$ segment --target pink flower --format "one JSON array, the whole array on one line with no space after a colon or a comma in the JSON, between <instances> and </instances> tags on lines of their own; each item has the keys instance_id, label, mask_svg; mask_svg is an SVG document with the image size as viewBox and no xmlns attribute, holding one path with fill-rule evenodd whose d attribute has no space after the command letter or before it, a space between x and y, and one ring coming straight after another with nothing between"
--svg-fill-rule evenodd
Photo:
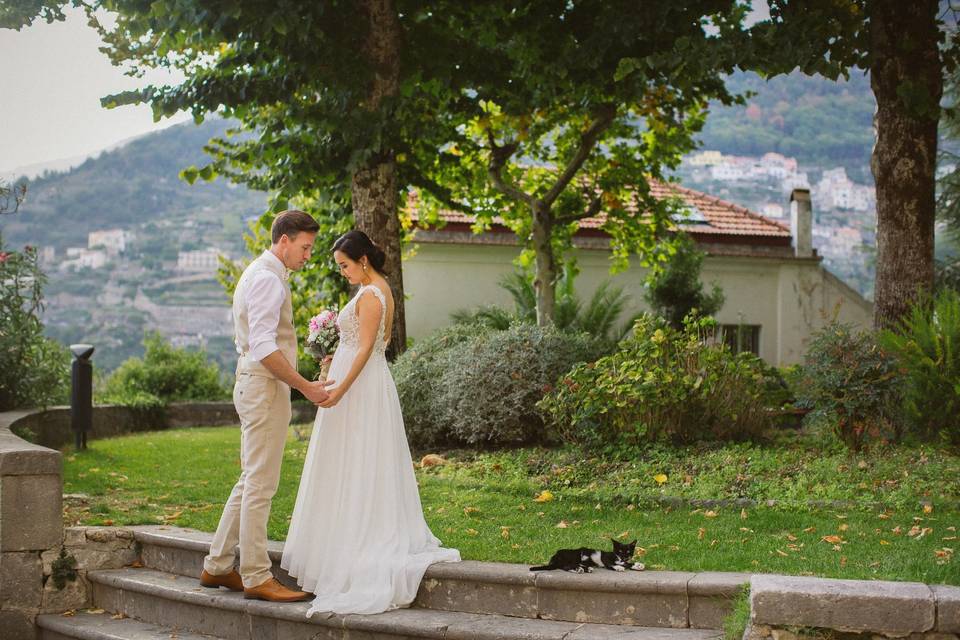
<instances>
[{"instance_id":1,"label":"pink flower","mask_svg":"<svg viewBox=\"0 0 960 640\"><path fill-rule=\"evenodd\" d=\"M0 252L0 263L6 262L9 256L9 253L5 252Z\"/></svg>"}]
</instances>

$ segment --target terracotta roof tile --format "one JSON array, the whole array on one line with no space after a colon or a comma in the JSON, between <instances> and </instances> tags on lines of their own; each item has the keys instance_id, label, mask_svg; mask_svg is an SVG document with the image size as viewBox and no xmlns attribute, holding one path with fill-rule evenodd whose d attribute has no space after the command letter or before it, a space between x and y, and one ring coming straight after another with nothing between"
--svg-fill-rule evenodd
<instances>
[{"instance_id":1,"label":"terracotta roof tile","mask_svg":"<svg viewBox=\"0 0 960 640\"><path fill-rule=\"evenodd\" d=\"M660 200L674 195L678 196L690 206L702 213L702 221L690 221L682 225L684 229L693 234L723 235L762 238L789 238L791 234L789 228L785 225L735 204L707 194L671 183L651 181L650 185L652 195ZM440 219L447 223L473 224L475 217L456 211L449 210L441 212ZM600 229L605 221L603 216L580 220L580 229ZM412 218L417 220L415 196L407 201L412 211ZM494 217L493 224L502 225L504 220Z\"/></svg>"}]
</instances>

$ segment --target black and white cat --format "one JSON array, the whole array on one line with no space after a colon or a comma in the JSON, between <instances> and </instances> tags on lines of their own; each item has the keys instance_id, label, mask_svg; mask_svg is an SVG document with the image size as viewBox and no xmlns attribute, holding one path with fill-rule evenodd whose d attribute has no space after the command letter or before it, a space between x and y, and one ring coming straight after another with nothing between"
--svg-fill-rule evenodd
<instances>
[{"instance_id":1,"label":"black and white cat","mask_svg":"<svg viewBox=\"0 0 960 640\"><path fill-rule=\"evenodd\" d=\"M614 551L602 551L584 547L577 549L561 549L554 554L547 565L530 567L530 571L536 571L562 569L567 571L579 573L592 572L595 567L604 567L610 570L617 571L633 570L640 571L645 569L645 564L632 561L636 546L637 540L627 543L621 543L612 539Z\"/></svg>"}]
</instances>

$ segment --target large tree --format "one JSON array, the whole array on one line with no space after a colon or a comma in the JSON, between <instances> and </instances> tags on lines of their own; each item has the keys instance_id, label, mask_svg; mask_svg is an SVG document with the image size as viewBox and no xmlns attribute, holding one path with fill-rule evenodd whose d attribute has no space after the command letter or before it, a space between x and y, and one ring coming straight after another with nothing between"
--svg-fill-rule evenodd
<instances>
[{"instance_id":1,"label":"large tree","mask_svg":"<svg viewBox=\"0 0 960 640\"><path fill-rule=\"evenodd\" d=\"M871 161L877 192L877 270L875 290L875 327L895 327L914 303L934 286L935 171L937 154L937 135L944 76L957 66L958 48L956 39L948 42L945 20L953 12L941 8L938 0L769 0L771 19L754 26L748 65L772 74L788 72L799 65L802 71L836 77L854 67L869 72L877 104L875 123L877 137Z\"/></svg>"},{"instance_id":2,"label":"large tree","mask_svg":"<svg viewBox=\"0 0 960 640\"><path fill-rule=\"evenodd\" d=\"M557 283L565 254L581 221L593 217L610 238L616 266L623 266L630 254L648 255L672 222L669 214L678 212L678 202L652 198L650 180L664 180L665 169L677 166L683 153L694 149L693 135L702 124L704 108L709 99L731 102L722 77L734 69L745 11L735 1L646 2L641 9L634 2L615 0L572 2L554 0L531 3L488 3L482 12L447 16L462 31L494 53L488 65L501 64L501 70L477 77L458 105L464 121L427 173L442 189L425 192L425 206L451 206L477 215L480 229L499 217L518 234L528 251L527 260L534 265L538 324L553 322Z\"/></svg>"}]
</instances>

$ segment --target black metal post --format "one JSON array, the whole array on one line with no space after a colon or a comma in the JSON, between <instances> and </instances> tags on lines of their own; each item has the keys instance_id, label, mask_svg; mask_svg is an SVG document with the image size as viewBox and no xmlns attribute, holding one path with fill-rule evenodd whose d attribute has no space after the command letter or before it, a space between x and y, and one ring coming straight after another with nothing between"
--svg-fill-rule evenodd
<instances>
[{"instance_id":1,"label":"black metal post","mask_svg":"<svg viewBox=\"0 0 960 640\"><path fill-rule=\"evenodd\" d=\"M86 449L87 439L87 432L92 428L92 396L93 366L90 359L94 351L94 346L85 344L77 344L69 346L75 357L72 367L71 416L71 426L75 434L75 442L76 450Z\"/></svg>"}]
</instances>

